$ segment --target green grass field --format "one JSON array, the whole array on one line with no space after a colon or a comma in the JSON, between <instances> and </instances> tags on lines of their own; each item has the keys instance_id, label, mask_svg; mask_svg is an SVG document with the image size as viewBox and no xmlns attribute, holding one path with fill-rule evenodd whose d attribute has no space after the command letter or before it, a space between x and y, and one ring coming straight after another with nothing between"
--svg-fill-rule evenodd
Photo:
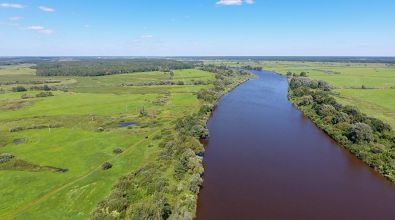
<instances>
[{"instance_id":1,"label":"green grass field","mask_svg":"<svg viewBox=\"0 0 395 220\"><path fill-rule=\"evenodd\" d=\"M169 79L169 75L162 72L137 73L96 77L39 77L34 75L34 71L27 66L14 66L0 69L1 94L0 99L0 153L10 153L18 160L23 161L25 165L13 167L0 166L0 219L87 219L93 208L108 195L120 176L133 171L154 159L153 155L157 152L159 140L155 140L155 135L163 128L171 129L175 119L198 111L201 105L200 101L196 98L196 92L211 85L124 86L121 83L155 82ZM60 81L50 84L67 88L63 91L53 91L54 96L38 98L34 97L39 91L12 92L10 88L20 85L27 87L33 86L28 81L44 81L47 80ZM176 70L172 80L187 82L194 80L214 81L214 74L199 70ZM114 165L110 170L104 170L100 167L106 160ZM118 127L121 122L134 122L136 126L126 128ZM113 154L114 148L122 148L123 154ZM140 111L143 107L149 115L141 118ZM67 172L57 172L51 168L67 169ZM19 127L23 129L15 132L9 131ZM24 94L30 95L27 99L20 98Z\"/></svg>"},{"instance_id":2,"label":"green grass field","mask_svg":"<svg viewBox=\"0 0 395 220\"><path fill-rule=\"evenodd\" d=\"M316 62L299 62L277 61L245 61L235 62L218 60L220 61L206 61L206 63L222 64L237 67L249 65L262 67L266 70L273 71L284 75L288 72L298 73L307 72L308 77L318 80L324 80L329 83L335 88L334 92L338 93L337 99L341 103L347 104L358 107L361 111L371 116L376 117L388 123L395 129L395 66L386 64L375 63L348 63ZM363 85L366 89L362 89Z\"/></svg>"}]
</instances>

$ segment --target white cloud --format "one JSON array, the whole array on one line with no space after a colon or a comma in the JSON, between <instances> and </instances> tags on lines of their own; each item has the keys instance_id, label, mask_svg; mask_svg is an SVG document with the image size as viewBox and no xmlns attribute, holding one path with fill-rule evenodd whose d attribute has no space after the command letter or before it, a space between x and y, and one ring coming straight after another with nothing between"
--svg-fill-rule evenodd
<instances>
[{"instance_id":1,"label":"white cloud","mask_svg":"<svg viewBox=\"0 0 395 220\"><path fill-rule=\"evenodd\" d=\"M46 29L42 26L30 26L25 29L32 30L41 30Z\"/></svg>"},{"instance_id":2,"label":"white cloud","mask_svg":"<svg viewBox=\"0 0 395 220\"><path fill-rule=\"evenodd\" d=\"M25 7L24 5L12 3L0 3L0 8L9 8L20 9Z\"/></svg>"},{"instance_id":3,"label":"white cloud","mask_svg":"<svg viewBox=\"0 0 395 220\"><path fill-rule=\"evenodd\" d=\"M39 6L38 8L43 11L45 12L49 12L50 13L55 12L55 9L45 6Z\"/></svg>"},{"instance_id":4,"label":"white cloud","mask_svg":"<svg viewBox=\"0 0 395 220\"><path fill-rule=\"evenodd\" d=\"M242 3L242 0L221 0L216 3L218 5L242 5L243 1Z\"/></svg>"},{"instance_id":5,"label":"white cloud","mask_svg":"<svg viewBox=\"0 0 395 220\"><path fill-rule=\"evenodd\" d=\"M42 34L47 34L49 35L53 33L54 31L52 29L46 28L42 26L34 25L36 26L30 26L25 29L35 31Z\"/></svg>"},{"instance_id":6,"label":"white cloud","mask_svg":"<svg viewBox=\"0 0 395 220\"><path fill-rule=\"evenodd\" d=\"M19 16L15 16L13 17L9 17L8 20L13 21L18 21L23 19L24 18Z\"/></svg>"},{"instance_id":7,"label":"white cloud","mask_svg":"<svg viewBox=\"0 0 395 220\"><path fill-rule=\"evenodd\" d=\"M148 39L153 38L153 35L143 35L139 37L143 39Z\"/></svg>"},{"instance_id":8,"label":"white cloud","mask_svg":"<svg viewBox=\"0 0 395 220\"><path fill-rule=\"evenodd\" d=\"M242 5L244 3L251 5L254 4L254 0L218 0L220 1L216 2L216 5L229 6L235 6Z\"/></svg>"}]
</instances>

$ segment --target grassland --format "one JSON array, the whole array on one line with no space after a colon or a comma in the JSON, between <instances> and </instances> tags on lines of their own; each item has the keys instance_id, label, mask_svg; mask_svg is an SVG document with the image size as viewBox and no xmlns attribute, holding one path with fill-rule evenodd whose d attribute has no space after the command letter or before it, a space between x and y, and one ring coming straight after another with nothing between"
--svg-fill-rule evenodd
<instances>
[{"instance_id":1,"label":"grassland","mask_svg":"<svg viewBox=\"0 0 395 220\"><path fill-rule=\"evenodd\" d=\"M224 61L208 61L208 63L222 64L237 67L249 65L255 67L263 67L263 69L276 72L284 75L290 72L298 74L305 71L309 77L316 80L324 80L334 87L337 94L336 98L341 103L356 106L363 112L373 117L376 117L386 122L395 128L395 65L376 63L344 63L322 62L307 62L267 61L242 61L238 62Z\"/></svg>"},{"instance_id":2,"label":"grassland","mask_svg":"<svg viewBox=\"0 0 395 220\"><path fill-rule=\"evenodd\" d=\"M159 151L157 135L164 129L172 130L176 119L197 112L203 103L196 98L196 93L202 89L211 88L214 74L196 69L176 70L173 77L163 72L138 73L92 77L39 77L27 66L12 66L0 69L1 92L0 97L0 153L8 153L15 156L14 160L22 161L19 166L10 166L0 165L0 219L87 219L93 208L109 194L112 188L121 176L131 172L156 159L155 155ZM35 97L40 91L12 92L14 86L42 86L46 82L52 82L48 85L58 88L50 97ZM124 83L159 82L163 80L182 81L187 85L123 86ZM121 122L134 122L137 126L127 127L118 127ZM114 165L108 170L102 170L102 164L107 161ZM200 80L208 83L203 85L193 85L189 82ZM123 152L117 155L112 151L117 148L121 148ZM18 127L17 132L9 132ZM28 98L22 99L24 93ZM146 114L141 115L142 109Z\"/></svg>"}]
</instances>

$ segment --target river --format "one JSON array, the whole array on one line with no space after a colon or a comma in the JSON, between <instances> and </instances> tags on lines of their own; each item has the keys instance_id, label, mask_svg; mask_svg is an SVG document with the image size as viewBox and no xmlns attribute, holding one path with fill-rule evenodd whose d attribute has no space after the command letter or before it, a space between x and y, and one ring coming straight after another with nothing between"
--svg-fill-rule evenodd
<instances>
[{"instance_id":1,"label":"river","mask_svg":"<svg viewBox=\"0 0 395 220\"><path fill-rule=\"evenodd\" d=\"M222 98L208 123L210 134L204 158L205 173L203 187L199 196L197 214L197 220L211 219L215 220L228 219L315 219L348 219L373 219L378 220L395 219L395 186L337 144L318 128L290 103L287 98L288 83L286 78L266 71L252 71L258 77L243 84Z\"/></svg>"}]
</instances>

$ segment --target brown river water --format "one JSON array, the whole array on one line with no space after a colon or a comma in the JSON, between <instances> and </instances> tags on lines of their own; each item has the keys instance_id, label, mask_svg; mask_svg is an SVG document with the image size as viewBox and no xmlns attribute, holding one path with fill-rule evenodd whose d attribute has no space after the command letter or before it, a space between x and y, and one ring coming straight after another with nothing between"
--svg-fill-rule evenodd
<instances>
[{"instance_id":1,"label":"brown river water","mask_svg":"<svg viewBox=\"0 0 395 220\"><path fill-rule=\"evenodd\" d=\"M298 111L287 99L288 82L286 78L266 71L253 71L258 77L243 84L222 98L208 123L210 136L204 157L205 170L203 187L199 196L197 215L198 220L211 219L215 220L228 219L295 219L312 220L339 219L350 220L354 219L395 220L395 186L337 144Z\"/></svg>"}]
</instances>

